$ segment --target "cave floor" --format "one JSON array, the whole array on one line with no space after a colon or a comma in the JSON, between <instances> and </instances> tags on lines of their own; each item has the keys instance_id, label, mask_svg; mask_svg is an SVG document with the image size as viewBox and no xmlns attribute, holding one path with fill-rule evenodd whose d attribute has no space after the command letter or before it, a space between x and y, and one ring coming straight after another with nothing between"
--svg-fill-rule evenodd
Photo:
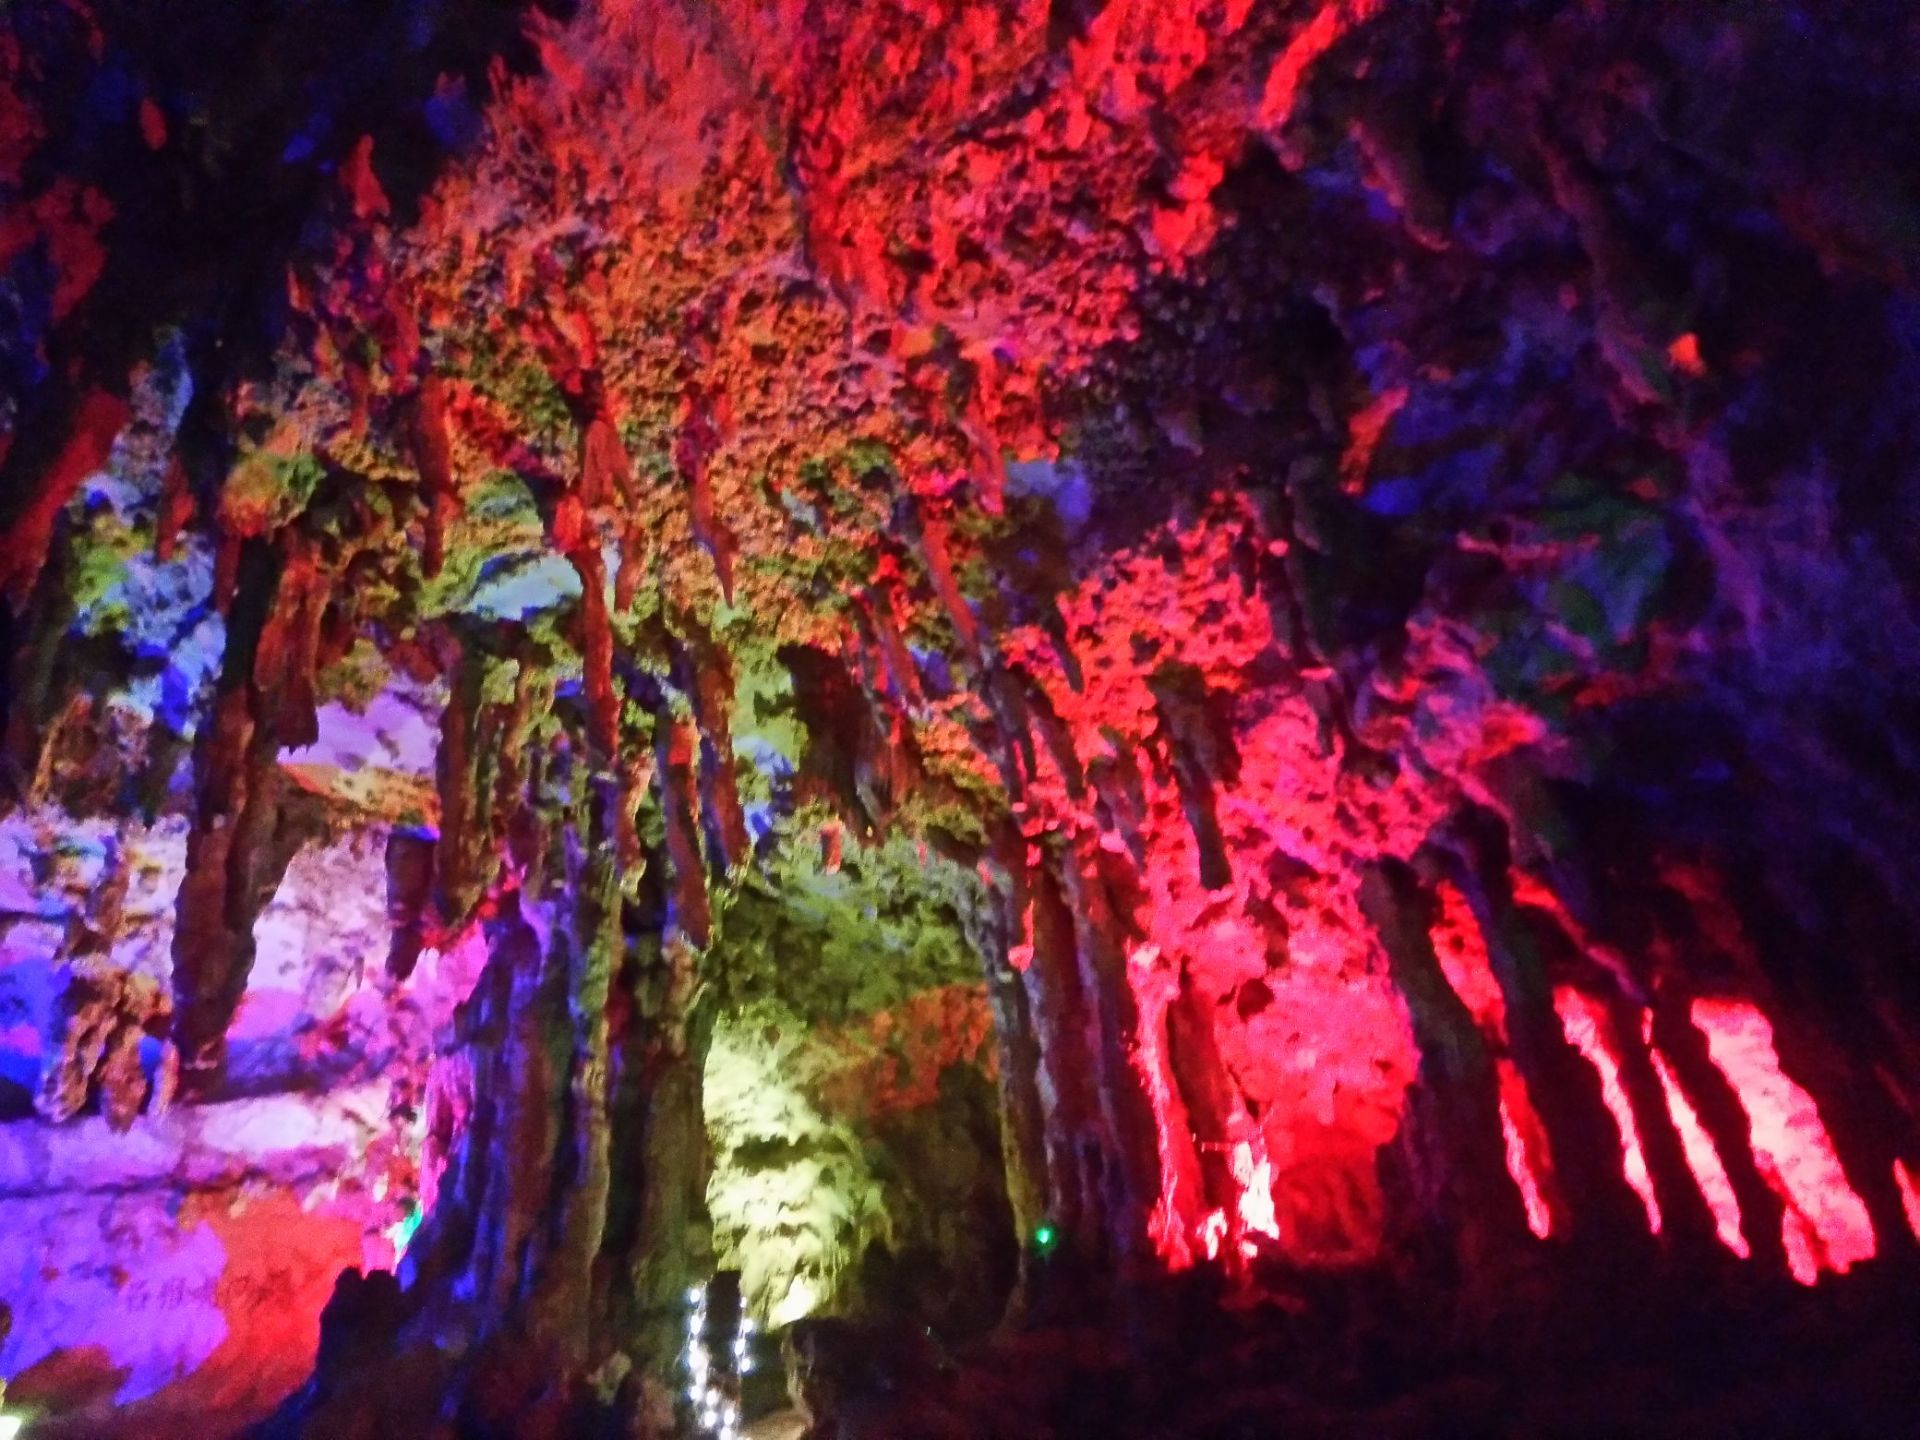
<instances>
[{"instance_id":1,"label":"cave floor","mask_svg":"<svg viewBox=\"0 0 1920 1440\"><path fill-rule=\"evenodd\" d=\"M1425 1314L1356 1287L1326 1291L1309 1307L1260 1306L1236 1313L1209 1305L1200 1288L1170 1288L1154 1306L1105 1324L1029 1329L948 1358L883 1335L850 1333L842 1370L818 1381L826 1422L809 1440L1298 1440L1427 1440L1431 1437L1498 1437L1502 1440L1893 1440L1920 1434L1920 1316L1911 1273L1870 1265L1811 1289L1735 1276L1728 1283L1648 1282L1636 1291L1625 1273L1559 1293L1548 1305L1518 1307L1464 1339L1437 1312ZM800 1436L791 1418L770 1417L751 1432L759 1440Z\"/></svg>"}]
</instances>

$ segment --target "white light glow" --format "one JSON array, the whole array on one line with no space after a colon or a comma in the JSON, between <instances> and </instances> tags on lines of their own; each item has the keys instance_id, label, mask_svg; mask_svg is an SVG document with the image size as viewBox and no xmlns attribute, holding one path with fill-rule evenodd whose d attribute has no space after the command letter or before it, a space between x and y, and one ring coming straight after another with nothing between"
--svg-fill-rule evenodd
<instances>
[{"instance_id":1,"label":"white light glow","mask_svg":"<svg viewBox=\"0 0 1920 1440\"><path fill-rule=\"evenodd\" d=\"M704 1338L708 1321L706 1286L692 1286L685 1292L689 1308L687 1319L688 1340L682 1357L689 1377L686 1396L701 1431L717 1440L740 1440L738 1428L739 1409L713 1381L715 1377L712 1354ZM736 1340L736 1353L744 1340Z\"/></svg>"}]
</instances>

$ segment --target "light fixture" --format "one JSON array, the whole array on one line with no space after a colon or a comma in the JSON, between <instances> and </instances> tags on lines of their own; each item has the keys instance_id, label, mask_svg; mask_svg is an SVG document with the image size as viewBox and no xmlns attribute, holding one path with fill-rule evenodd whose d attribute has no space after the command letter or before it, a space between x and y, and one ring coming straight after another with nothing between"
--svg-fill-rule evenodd
<instances>
[{"instance_id":1,"label":"light fixture","mask_svg":"<svg viewBox=\"0 0 1920 1440\"><path fill-rule=\"evenodd\" d=\"M0 1412L0 1440L17 1440L25 1426L25 1416L15 1413Z\"/></svg>"},{"instance_id":2,"label":"light fixture","mask_svg":"<svg viewBox=\"0 0 1920 1440\"><path fill-rule=\"evenodd\" d=\"M754 1370L751 1343L756 1325L742 1310L731 1347L732 1371L731 1380L707 1343L708 1293L705 1286L692 1286L687 1291L687 1341L682 1356L687 1382L685 1393L695 1426L704 1440L742 1440L740 1401L723 1388Z\"/></svg>"}]
</instances>

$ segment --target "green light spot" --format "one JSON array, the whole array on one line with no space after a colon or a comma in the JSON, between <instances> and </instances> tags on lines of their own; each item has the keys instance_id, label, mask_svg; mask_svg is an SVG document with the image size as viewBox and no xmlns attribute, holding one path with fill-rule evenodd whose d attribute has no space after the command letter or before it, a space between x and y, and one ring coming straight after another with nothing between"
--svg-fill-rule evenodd
<instances>
[{"instance_id":1,"label":"green light spot","mask_svg":"<svg viewBox=\"0 0 1920 1440\"><path fill-rule=\"evenodd\" d=\"M1036 1247L1043 1251L1050 1250L1058 1240L1058 1233L1055 1227L1050 1224L1042 1224L1035 1228L1033 1237Z\"/></svg>"},{"instance_id":2,"label":"green light spot","mask_svg":"<svg viewBox=\"0 0 1920 1440\"><path fill-rule=\"evenodd\" d=\"M385 1233L394 1247L396 1262L406 1251L424 1219L424 1210L415 1202L408 1202L407 1210L399 1221L387 1228Z\"/></svg>"}]
</instances>

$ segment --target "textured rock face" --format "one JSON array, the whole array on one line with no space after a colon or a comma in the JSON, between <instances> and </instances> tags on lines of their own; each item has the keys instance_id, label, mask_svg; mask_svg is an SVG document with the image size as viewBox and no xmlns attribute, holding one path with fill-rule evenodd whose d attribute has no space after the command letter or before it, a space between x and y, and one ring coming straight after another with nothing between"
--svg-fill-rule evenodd
<instances>
[{"instance_id":1,"label":"textured rock face","mask_svg":"<svg viewBox=\"0 0 1920 1440\"><path fill-rule=\"evenodd\" d=\"M265 1414L305 1377L316 1352L319 1313L343 1267L390 1267L421 1192L421 1107L437 1044L473 980L455 957L432 957L403 988L384 983L387 925L379 891L380 847L365 831L300 854L259 921L254 981L231 1030L230 1088L195 1105L167 1106L172 1067L165 1034L174 896L186 855L184 825L92 822L43 808L7 822L9 925L0 958L0 1001L8 1010L8 1119L0 1128L0 1220L9 1236L0 1294L14 1322L0 1362L15 1402L48 1409L79 1433L201 1433L209 1413L230 1424Z\"/></svg>"},{"instance_id":2,"label":"textured rock face","mask_svg":"<svg viewBox=\"0 0 1920 1440\"><path fill-rule=\"evenodd\" d=\"M319 19L249 33L325 105L212 77L118 6L27 6L6 28L0 255L12 304L0 578L12 600L7 735L18 824L70 812L114 842L19 882L44 968L32 1038L10 1046L22 1125L173 1125L305 1075L336 1096L403 1054L433 1210L395 1294L345 1291L330 1335L391 1338L408 1383L326 1363L285 1424L328 1435L390 1398L389 1425L673 1424L682 1292L724 1262L768 1315L879 1304L883 1281L836 1277L882 1238L960 1264L993 1248L935 1223L933 1196L992 1192L966 1087L994 1077L1008 1223L1029 1245L1017 1306L1106 1305L1180 1275L1254 1298L1379 1280L1468 1335L1600 1271L1802 1280L1913 1261L1920 1018L1910 974L1920 830L1920 523L1914 19L1892 1L1850 9L1283 0L663 5L591 0L508 41L505 7L420 7L371 82L339 80L369 53ZM202 191L274 195L230 311L199 315L204 279L146 293ZM124 859L160 833L172 847L160 902ZM335 1063L292 1044L338 1017L355 1038ZM415 984L452 993L400 1020Z\"/></svg>"},{"instance_id":3,"label":"textured rock face","mask_svg":"<svg viewBox=\"0 0 1920 1440\"><path fill-rule=\"evenodd\" d=\"M918 1321L950 1335L985 1330L1000 1318L1014 1281L1018 1244L1007 1200L994 1074L993 1019L966 921L980 919L988 896L976 876L898 839L825 868L817 854L787 854L770 866L766 884L739 897L715 960L728 992L706 1061L705 1107L715 1158L708 1194L718 1264L739 1271L748 1308L776 1328L817 1313Z\"/></svg>"}]
</instances>

